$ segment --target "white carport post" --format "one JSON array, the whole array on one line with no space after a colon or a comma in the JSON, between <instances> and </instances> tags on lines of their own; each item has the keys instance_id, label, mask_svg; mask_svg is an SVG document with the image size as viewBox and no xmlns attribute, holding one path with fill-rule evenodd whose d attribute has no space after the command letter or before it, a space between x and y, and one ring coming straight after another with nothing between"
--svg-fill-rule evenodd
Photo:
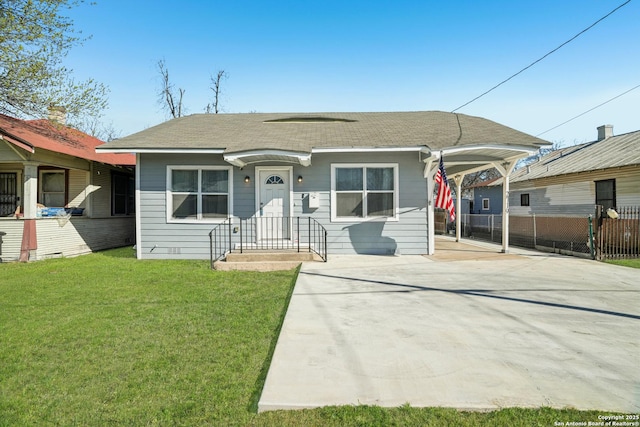
<instances>
[{"instance_id":1,"label":"white carport post","mask_svg":"<svg viewBox=\"0 0 640 427\"><path fill-rule=\"evenodd\" d=\"M518 160L513 160L515 161L507 162L500 164L493 164L503 177L503 198L502 221L502 253L508 253L509 249L509 178Z\"/></svg>"},{"instance_id":2,"label":"white carport post","mask_svg":"<svg viewBox=\"0 0 640 427\"><path fill-rule=\"evenodd\" d=\"M456 229L456 241L459 242L461 237L461 220L460 216L461 196L461 188L463 180L465 175L454 175L454 181L456 185L456 198L455 209L456 215L455 213Z\"/></svg>"}]
</instances>

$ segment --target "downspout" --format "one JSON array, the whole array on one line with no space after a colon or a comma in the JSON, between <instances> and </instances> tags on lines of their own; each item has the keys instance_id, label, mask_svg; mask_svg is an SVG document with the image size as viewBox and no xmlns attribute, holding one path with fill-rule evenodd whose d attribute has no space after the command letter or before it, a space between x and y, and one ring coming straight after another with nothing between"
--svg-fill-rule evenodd
<instances>
[{"instance_id":1,"label":"downspout","mask_svg":"<svg viewBox=\"0 0 640 427\"><path fill-rule=\"evenodd\" d=\"M135 179L135 228L136 240L135 244L136 250L136 255L137 259L142 259L142 243L141 220L141 199L140 182L141 160L141 154L136 152Z\"/></svg>"}]
</instances>

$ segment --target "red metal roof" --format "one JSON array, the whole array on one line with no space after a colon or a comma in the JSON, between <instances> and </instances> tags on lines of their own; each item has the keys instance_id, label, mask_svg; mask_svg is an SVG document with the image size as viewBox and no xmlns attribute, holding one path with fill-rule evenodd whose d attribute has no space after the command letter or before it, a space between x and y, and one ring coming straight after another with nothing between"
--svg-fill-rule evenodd
<instances>
[{"instance_id":1,"label":"red metal roof","mask_svg":"<svg viewBox=\"0 0 640 427\"><path fill-rule=\"evenodd\" d=\"M0 134L2 138L23 149L33 152L38 148L106 164L126 166L135 166L135 154L110 153L96 153L95 147L105 144L104 142L80 131L45 119L33 120L22 120L0 114Z\"/></svg>"}]
</instances>

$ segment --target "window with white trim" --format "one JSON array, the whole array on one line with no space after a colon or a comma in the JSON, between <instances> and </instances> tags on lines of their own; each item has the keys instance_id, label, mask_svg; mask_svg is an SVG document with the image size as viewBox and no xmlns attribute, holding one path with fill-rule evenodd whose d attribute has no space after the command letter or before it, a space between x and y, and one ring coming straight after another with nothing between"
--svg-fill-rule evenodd
<instances>
[{"instance_id":1,"label":"window with white trim","mask_svg":"<svg viewBox=\"0 0 640 427\"><path fill-rule=\"evenodd\" d=\"M398 190L398 164L333 164L332 169L331 180L332 190L331 197L332 201L331 210L332 221L358 221L379 218L397 220Z\"/></svg>"},{"instance_id":2,"label":"window with white trim","mask_svg":"<svg viewBox=\"0 0 640 427\"><path fill-rule=\"evenodd\" d=\"M167 220L171 222L193 221L212 222L218 222L231 216L232 190L232 169L228 167L209 167L169 166L167 173Z\"/></svg>"},{"instance_id":3,"label":"window with white trim","mask_svg":"<svg viewBox=\"0 0 640 427\"><path fill-rule=\"evenodd\" d=\"M65 170L42 170L40 173L40 195L39 199L41 204L48 207L65 207L66 203L66 174Z\"/></svg>"},{"instance_id":4,"label":"window with white trim","mask_svg":"<svg viewBox=\"0 0 640 427\"><path fill-rule=\"evenodd\" d=\"M490 199L488 198L483 198L482 201L482 210L490 210Z\"/></svg>"}]
</instances>

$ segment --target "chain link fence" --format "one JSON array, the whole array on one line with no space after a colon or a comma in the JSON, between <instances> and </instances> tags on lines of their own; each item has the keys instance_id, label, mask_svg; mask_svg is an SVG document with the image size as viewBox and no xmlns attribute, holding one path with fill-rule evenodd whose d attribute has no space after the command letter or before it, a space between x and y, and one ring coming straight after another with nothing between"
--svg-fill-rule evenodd
<instances>
[{"instance_id":1,"label":"chain link fence","mask_svg":"<svg viewBox=\"0 0 640 427\"><path fill-rule=\"evenodd\" d=\"M537 215L509 215L509 241L510 245L577 256L591 257L589 230L589 218L582 216ZM502 215L464 214L461 218L461 236L468 238L489 241L502 245Z\"/></svg>"},{"instance_id":2,"label":"chain link fence","mask_svg":"<svg viewBox=\"0 0 640 427\"><path fill-rule=\"evenodd\" d=\"M569 255L602 259L640 258L640 207L620 207L606 212L598 206L593 216L583 215L509 215L509 241L510 245ZM461 237L482 240L502 244L502 215L462 214L461 219ZM447 230L451 233L452 224L448 224ZM593 252L591 241L593 235ZM590 220L592 228L590 233Z\"/></svg>"}]
</instances>

